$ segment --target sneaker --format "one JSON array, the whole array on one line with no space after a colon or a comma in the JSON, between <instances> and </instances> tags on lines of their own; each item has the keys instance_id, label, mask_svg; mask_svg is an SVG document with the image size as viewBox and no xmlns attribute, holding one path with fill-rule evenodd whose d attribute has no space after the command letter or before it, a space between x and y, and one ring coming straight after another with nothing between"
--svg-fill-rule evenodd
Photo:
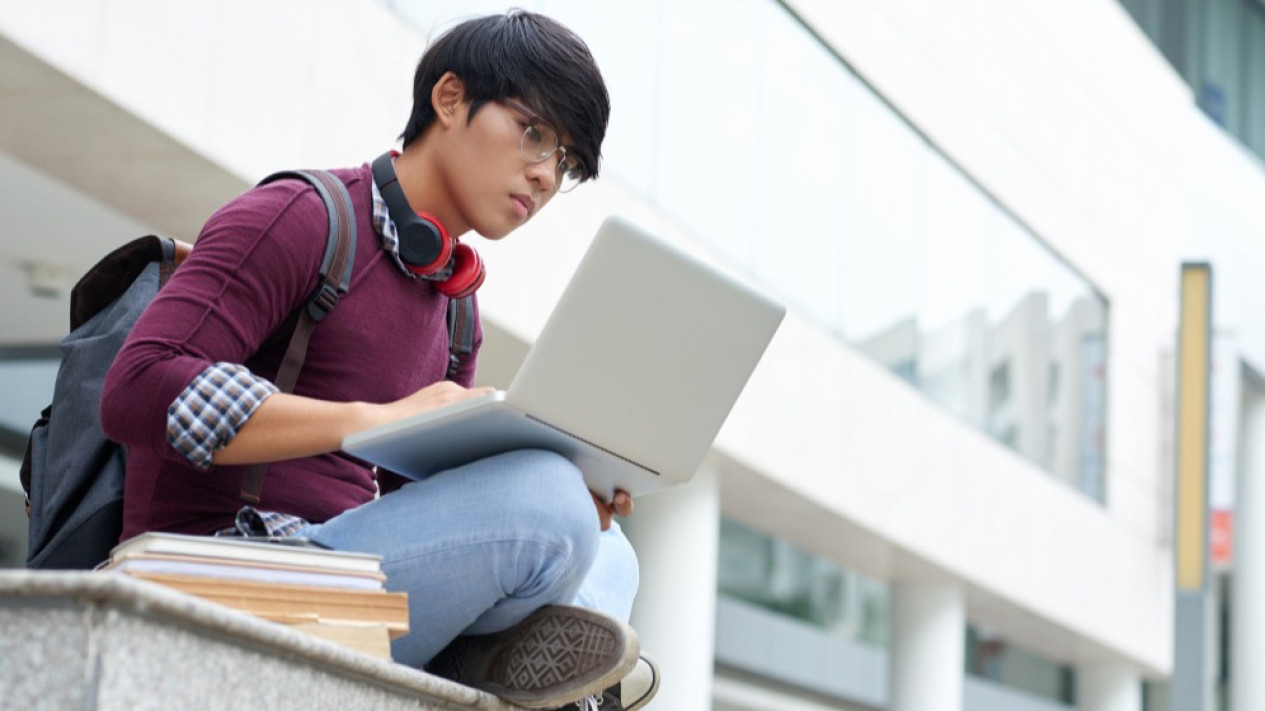
<instances>
[{"instance_id":1,"label":"sneaker","mask_svg":"<svg viewBox=\"0 0 1265 711\"><path fill-rule=\"evenodd\" d=\"M635 711L646 706L658 691L660 682L660 673L657 664L646 654L642 651L632 671L619 682L614 689L614 695L618 700L619 706L614 708L624 711ZM612 690L606 691L609 695Z\"/></svg>"},{"instance_id":2,"label":"sneaker","mask_svg":"<svg viewBox=\"0 0 1265 711\"><path fill-rule=\"evenodd\" d=\"M555 711L569 711L572 707L584 711L636 711L644 707L655 695L659 687L660 676L658 667L649 656L642 652L632 671L617 684L605 690L601 696L590 696L576 702L570 707L555 709Z\"/></svg>"},{"instance_id":3,"label":"sneaker","mask_svg":"<svg viewBox=\"0 0 1265 711\"><path fill-rule=\"evenodd\" d=\"M636 634L630 627L616 619L588 609L569 606L545 606L531 614L521 623L503 632L491 635L458 637L426 666L431 673L491 693L512 704L529 709L552 709L598 695L625 677L638 663L639 646Z\"/></svg>"}]
</instances>

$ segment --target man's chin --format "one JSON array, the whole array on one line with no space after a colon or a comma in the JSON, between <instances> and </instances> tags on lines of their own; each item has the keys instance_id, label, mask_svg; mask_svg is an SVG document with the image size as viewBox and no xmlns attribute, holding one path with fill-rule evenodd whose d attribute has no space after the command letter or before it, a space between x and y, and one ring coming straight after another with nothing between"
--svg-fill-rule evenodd
<instances>
[{"instance_id":1,"label":"man's chin","mask_svg":"<svg viewBox=\"0 0 1265 711\"><path fill-rule=\"evenodd\" d=\"M481 228L476 228L475 230L482 238L492 241L499 241L513 232L523 225L488 225Z\"/></svg>"}]
</instances>

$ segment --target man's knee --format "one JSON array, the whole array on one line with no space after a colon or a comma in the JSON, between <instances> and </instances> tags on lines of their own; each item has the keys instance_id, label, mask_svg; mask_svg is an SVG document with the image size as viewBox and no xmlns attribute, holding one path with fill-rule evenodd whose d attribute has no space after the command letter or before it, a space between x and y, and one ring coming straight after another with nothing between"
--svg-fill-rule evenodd
<instances>
[{"instance_id":1,"label":"man's knee","mask_svg":"<svg viewBox=\"0 0 1265 711\"><path fill-rule=\"evenodd\" d=\"M549 534L563 536L575 544L577 555L590 562L596 554L600 525L595 505L578 468L563 456L550 451L533 449L513 452L498 456L506 460L503 467L496 467L506 473L501 482L506 490L495 494L499 497L504 496L511 514L531 526Z\"/></svg>"}]
</instances>

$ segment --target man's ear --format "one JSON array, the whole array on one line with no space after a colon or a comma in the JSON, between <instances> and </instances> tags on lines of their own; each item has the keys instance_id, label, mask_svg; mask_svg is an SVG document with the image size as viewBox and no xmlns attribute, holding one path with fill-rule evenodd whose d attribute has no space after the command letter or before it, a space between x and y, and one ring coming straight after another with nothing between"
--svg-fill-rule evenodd
<instances>
[{"instance_id":1,"label":"man's ear","mask_svg":"<svg viewBox=\"0 0 1265 711\"><path fill-rule=\"evenodd\" d=\"M440 77L432 87L431 99L437 120L446 127L466 114L464 109L468 108L465 96L465 84L453 71L448 71Z\"/></svg>"}]
</instances>

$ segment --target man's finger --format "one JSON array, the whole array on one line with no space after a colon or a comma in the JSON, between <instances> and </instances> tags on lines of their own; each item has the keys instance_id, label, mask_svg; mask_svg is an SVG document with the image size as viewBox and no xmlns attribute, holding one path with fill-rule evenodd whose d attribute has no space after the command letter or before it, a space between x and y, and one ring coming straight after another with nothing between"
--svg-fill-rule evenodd
<instances>
[{"instance_id":1,"label":"man's finger","mask_svg":"<svg viewBox=\"0 0 1265 711\"><path fill-rule=\"evenodd\" d=\"M614 513L622 517L630 516L633 512L634 506L632 497L626 492L618 490L612 500L612 508Z\"/></svg>"}]
</instances>

